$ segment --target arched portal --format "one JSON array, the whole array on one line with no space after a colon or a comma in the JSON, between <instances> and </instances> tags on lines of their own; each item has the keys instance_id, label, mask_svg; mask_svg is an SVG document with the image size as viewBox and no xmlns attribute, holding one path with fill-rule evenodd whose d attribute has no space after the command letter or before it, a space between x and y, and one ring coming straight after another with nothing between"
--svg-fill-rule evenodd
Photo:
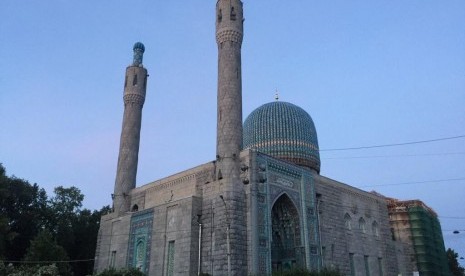
<instances>
[{"instance_id":1,"label":"arched portal","mask_svg":"<svg viewBox=\"0 0 465 276\"><path fill-rule=\"evenodd\" d=\"M282 194L275 203L272 209L272 238L271 251L273 271L288 271L294 268L301 266L300 262L301 242L300 226L299 215L297 209L289 197L286 194Z\"/></svg>"}]
</instances>

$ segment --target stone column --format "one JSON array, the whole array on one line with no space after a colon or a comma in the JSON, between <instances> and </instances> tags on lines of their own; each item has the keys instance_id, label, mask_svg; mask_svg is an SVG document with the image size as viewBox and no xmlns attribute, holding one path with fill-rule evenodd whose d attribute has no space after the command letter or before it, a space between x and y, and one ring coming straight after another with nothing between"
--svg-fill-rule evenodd
<instances>
[{"instance_id":1,"label":"stone column","mask_svg":"<svg viewBox=\"0 0 465 276\"><path fill-rule=\"evenodd\" d=\"M218 214L215 228L219 235L216 235L215 262L214 269L218 275L247 275L247 257L245 203L245 196L242 183L240 179L240 153L242 146L242 91L241 68L241 49L243 34L243 9L241 0L218 0L216 8L216 39L218 47L217 133L216 177L219 188L219 193L216 199Z\"/></svg>"},{"instance_id":2,"label":"stone column","mask_svg":"<svg viewBox=\"0 0 465 276\"><path fill-rule=\"evenodd\" d=\"M129 194L131 190L135 188L136 184L136 178L138 162L138 156L140 140L140 135L142 114L142 110L145 99L147 79L147 71L142 64L143 55L145 48L142 43L138 42L133 47L134 55L133 64L126 68L126 72L124 88L124 111L117 170L113 199L114 212L121 214L130 210L130 201Z\"/></svg>"}]
</instances>

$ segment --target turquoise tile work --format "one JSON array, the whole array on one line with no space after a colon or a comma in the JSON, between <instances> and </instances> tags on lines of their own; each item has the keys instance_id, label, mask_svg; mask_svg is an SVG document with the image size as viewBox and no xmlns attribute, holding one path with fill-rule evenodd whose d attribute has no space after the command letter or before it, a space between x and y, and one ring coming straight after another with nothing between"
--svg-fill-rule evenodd
<instances>
[{"instance_id":1,"label":"turquoise tile work","mask_svg":"<svg viewBox=\"0 0 465 276\"><path fill-rule=\"evenodd\" d=\"M320 161L317 134L313 121L309 114L301 108L293 104L286 102L277 101L265 104L256 109L246 118L243 128L243 149L254 149L277 158L289 161L298 165L307 167L320 172Z\"/></svg>"},{"instance_id":2,"label":"turquoise tile work","mask_svg":"<svg viewBox=\"0 0 465 276\"><path fill-rule=\"evenodd\" d=\"M148 209L143 211L132 214L128 253L128 266L137 268L148 275L149 271L150 262L151 242L151 235L153 224L153 209Z\"/></svg>"}]
</instances>

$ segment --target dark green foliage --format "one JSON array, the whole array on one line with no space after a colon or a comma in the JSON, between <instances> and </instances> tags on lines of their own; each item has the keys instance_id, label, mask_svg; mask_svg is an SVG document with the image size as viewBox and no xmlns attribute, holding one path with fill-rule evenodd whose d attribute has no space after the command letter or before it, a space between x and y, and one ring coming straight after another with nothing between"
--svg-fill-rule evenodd
<instances>
[{"instance_id":1,"label":"dark green foliage","mask_svg":"<svg viewBox=\"0 0 465 276\"><path fill-rule=\"evenodd\" d=\"M110 268L112 269L107 269L96 275L97 276L144 276L145 274L139 270L135 268L126 268L118 269Z\"/></svg>"},{"instance_id":2,"label":"dark green foliage","mask_svg":"<svg viewBox=\"0 0 465 276\"><path fill-rule=\"evenodd\" d=\"M69 261L69 257L63 247L57 244L49 231L43 230L37 235L35 239L31 241L31 244L27 251L24 261L28 263L40 262L41 265L51 265L55 263L59 271L60 275L72 275L68 261Z\"/></svg>"},{"instance_id":3,"label":"dark green foliage","mask_svg":"<svg viewBox=\"0 0 465 276\"><path fill-rule=\"evenodd\" d=\"M290 271L282 272L275 272L271 275L276 276L342 276L342 274L336 270L330 270L326 268L318 272L316 271L310 271L303 269L294 269Z\"/></svg>"},{"instance_id":4,"label":"dark green foliage","mask_svg":"<svg viewBox=\"0 0 465 276\"><path fill-rule=\"evenodd\" d=\"M9 265L4 269L11 269L7 275L14 273L24 273L16 275L30 275L37 274L39 269L52 270L51 266L39 266L35 265L19 266L18 260L22 262L24 258L43 261L52 260L57 261L61 253L50 259L45 255L37 255L41 250L39 244L31 244L32 240L44 242L44 237L60 247L70 260L83 260L78 262L72 262L67 266L73 271L74 275L88 275L92 274L94 264L92 260L94 256L100 220L101 215L108 213L111 207L105 206L100 211L95 210L81 209L84 196L78 188L74 187L66 188L62 186L54 188L54 195L49 199L44 189L39 188L37 184L32 185L27 181L11 176L7 176L5 168L0 164L0 259L12 261L15 267ZM61 271L62 267L61 263L56 263L57 267L60 268L60 275L69 275ZM26 250L30 248L26 255ZM2 271L0 266L0 276ZM41 275L45 275L43 270ZM37 235L41 232L41 236Z\"/></svg>"},{"instance_id":5,"label":"dark green foliage","mask_svg":"<svg viewBox=\"0 0 465 276\"><path fill-rule=\"evenodd\" d=\"M75 260L86 260L93 259L95 254L98 231L99 229L100 217L109 212L110 208L109 206L105 206L99 211L91 211L87 209L82 210L72 223L72 227L75 239L74 240L73 250L70 255L71 258ZM93 270L94 262L85 262L73 263L72 265L75 275L84 275L91 274Z\"/></svg>"},{"instance_id":6,"label":"dark green foliage","mask_svg":"<svg viewBox=\"0 0 465 276\"><path fill-rule=\"evenodd\" d=\"M462 267L460 265L457 259L458 258L458 254L453 250L450 248L448 248L446 252L447 258L450 271L453 276L461 276L465 275L465 269Z\"/></svg>"},{"instance_id":7,"label":"dark green foliage","mask_svg":"<svg viewBox=\"0 0 465 276\"><path fill-rule=\"evenodd\" d=\"M46 215L47 197L45 191L36 184L31 185L26 181L13 176L11 177L6 176L4 167L0 163L0 233L2 233L0 244L0 256L9 260L18 261L23 257L30 242L37 234L42 227Z\"/></svg>"},{"instance_id":8,"label":"dark green foliage","mask_svg":"<svg viewBox=\"0 0 465 276\"><path fill-rule=\"evenodd\" d=\"M43 276L60 276L60 272L55 264L41 266L37 265L26 266L16 267L9 265L5 267L2 262L1 264L0 262L0 276L28 276L32 275L34 276L38 275Z\"/></svg>"}]
</instances>

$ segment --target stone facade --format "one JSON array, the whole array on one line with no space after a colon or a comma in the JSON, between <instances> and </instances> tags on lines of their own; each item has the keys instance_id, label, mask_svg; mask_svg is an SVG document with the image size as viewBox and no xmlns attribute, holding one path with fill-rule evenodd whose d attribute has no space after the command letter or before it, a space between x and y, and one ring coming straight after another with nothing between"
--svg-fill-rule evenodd
<instances>
[{"instance_id":1,"label":"stone facade","mask_svg":"<svg viewBox=\"0 0 465 276\"><path fill-rule=\"evenodd\" d=\"M272 271L286 268L301 267L316 270L325 267L338 269L347 275L358 275L368 270L371 275L396 275L401 271L407 271L403 256L396 255L396 248L399 244L392 240L386 202L383 197L362 191L347 185L322 176L312 170L251 150L243 150L240 156L240 190L243 196L239 202L234 203L243 213L232 213L221 197L225 195L221 181L216 180L216 162L211 162L134 189L130 193L132 211L118 216L114 212L102 217L95 267L98 272L109 267L138 267L149 275L197 275L199 271L213 275L228 275L228 241L227 237L228 219L243 220L246 226L243 232L230 231L230 266L241 266L241 272L231 269L231 275L269 275ZM278 244L282 237L290 232L292 244ZM276 209L283 205L288 207L290 217ZM234 242L237 238L245 240L245 245ZM233 252L242 252L242 256L237 256ZM279 257L284 251L286 258Z\"/></svg>"},{"instance_id":2,"label":"stone facade","mask_svg":"<svg viewBox=\"0 0 465 276\"><path fill-rule=\"evenodd\" d=\"M218 97L216 157L213 161L139 187L135 187L141 118L146 89L147 70L142 67L143 44L137 42L134 48L134 63L127 68L124 95L125 109L113 203L114 211L102 217L99 232L95 260L95 271L99 272L108 268L136 267L148 275L198 275L203 272L212 275L269 275L276 271L287 271L297 268L319 270L325 267L337 269L346 275L370 275L387 276L412 273L411 250L408 244L396 242L392 238L386 201L384 197L363 191L320 175L320 160L316 130L310 115L301 108L289 103L278 102L266 104L256 110L246 119L244 131L242 125L241 49L243 34L243 9L241 0L218 0L216 8L216 39L218 47Z\"/></svg>"},{"instance_id":3,"label":"stone facade","mask_svg":"<svg viewBox=\"0 0 465 276\"><path fill-rule=\"evenodd\" d=\"M361 272L365 275L398 275L398 267L395 248L396 244L392 239L389 224L389 219L387 209L387 204L384 198L319 175L315 175L316 181L316 190L318 201L318 210L320 226L322 255L324 266L338 269L347 275L357 275Z\"/></svg>"}]
</instances>

